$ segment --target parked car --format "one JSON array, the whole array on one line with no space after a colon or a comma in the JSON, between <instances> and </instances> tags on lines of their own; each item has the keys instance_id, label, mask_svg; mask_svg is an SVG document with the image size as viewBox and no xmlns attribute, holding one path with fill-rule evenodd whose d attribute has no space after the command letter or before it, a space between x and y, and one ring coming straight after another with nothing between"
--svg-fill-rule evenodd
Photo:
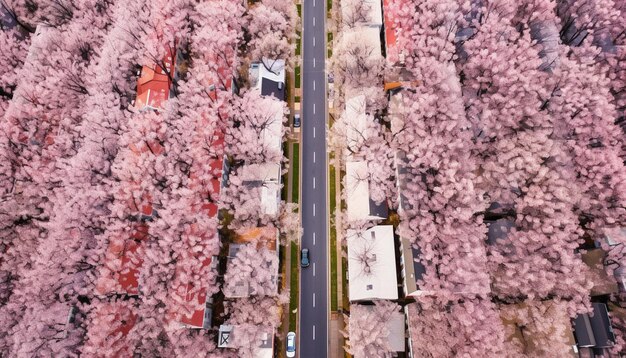
<instances>
[{"instance_id":1,"label":"parked car","mask_svg":"<svg viewBox=\"0 0 626 358\"><path fill-rule=\"evenodd\" d=\"M300 119L300 114L295 114L294 116L294 120L293 124L294 128L299 128L301 124Z\"/></svg>"},{"instance_id":2,"label":"parked car","mask_svg":"<svg viewBox=\"0 0 626 358\"><path fill-rule=\"evenodd\" d=\"M305 248L301 250L301 267L307 267L310 265L309 254L309 249Z\"/></svg>"},{"instance_id":3,"label":"parked car","mask_svg":"<svg viewBox=\"0 0 626 358\"><path fill-rule=\"evenodd\" d=\"M294 332L290 332L287 334L286 347L286 357L291 358L295 357L296 345L295 346L296 336Z\"/></svg>"}]
</instances>

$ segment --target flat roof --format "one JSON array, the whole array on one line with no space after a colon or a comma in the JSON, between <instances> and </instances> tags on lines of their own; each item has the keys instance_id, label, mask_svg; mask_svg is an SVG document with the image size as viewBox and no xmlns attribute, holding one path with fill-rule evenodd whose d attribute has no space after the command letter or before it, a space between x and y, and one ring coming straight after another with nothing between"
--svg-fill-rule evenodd
<instances>
[{"instance_id":1,"label":"flat roof","mask_svg":"<svg viewBox=\"0 0 626 358\"><path fill-rule=\"evenodd\" d=\"M349 295L350 301L385 299L398 299L398 293L393 226L389 225L378 225L364 231L348 230L347 235L348 253Z\"/></svg>"},{"instance_id":2,"label":"flat roof","mask_svg":"<svg viewBox=\"0 0 626 358\"><path fill-rule=\"evenodd\" d=\"M346 162L346 182L347 204L347 216L350 221L363 220L367 220L369 217L369 183L367 167L367 163L363 161Z\"/></svg>"},{"instance_id":3,"label":"flat roof","mask_svg":"<svg viewBox=\"0 0 626 358\"><path fill-rule=\"evenodd\" d=\"M351 13L352 7L348 4L357 4L362 5L367 12L366 21L358 21L356 25L380 27L383 25L382 10L382 5L380 0L353 0L351 1L342 1L341 6L342 18L351 17Z\"/></svg>"},{"instance_id":4,"label":"flat roof","mask_svg":"<svg viewBox=\"0 0 626 358\"><path fill-rule=\"evenodd\" d=\"M261 331L258 348L254 352L253 358L273 358L273 349L274 331L273 327L267 326L259 326L258 327ZM224 324L220 326L218 333L218 348L238 348L233 344L233 340L236 335L238 325L232 325Z\"/></svg>"},{"instance_id":5,"label":"flat roof","mask_svg":"<svg viewBox=\"0 0 626 358\"><path fill-rule=\"evenodd\" d=\"M346 41L351 42L358 42L363 43L369 47L373 49L371 56L382 56L382 47L380 39L380 28L376 27L367 27L363 26L359 27L345 31L343 35Z\"/></svg>"},{"instance_id":6,"label":"flat roof","mask_svg":"<svg viewBox=\"0 0 626 358\"><path fill-rule=\"evenodd\" d=\"M258 72L256 67L253 69L253 73L258 74L258 78L252 82L256 82L256 86L264 96L272 96L282 101L285 101L285 61L281 59L270 59L264 58L262 62L258 63ZM267 69L264 63L271 64L271 71Z\"/></svg>"},{"instance_id":7,"label":"flat roof","mask_svg":"<svg viewBox=\"0 0 626 358\"><path fill-rule=\"evenodd\" d=\"M367 139L366 99L364 95L357 95L346 100L346 108L344 114L344 118L347 125L346 133L347 147L353 151L357 151L360 147Z\"/></svg>"},{"instance_id":8,"label":"flat roof","mask_svg":"<svg viewBox=\"0 0 626 358\"><path fill-rule=\"evenodd\" d=\"M282 153L282 139L283 121L285 118L284 110L285 106L283 102L275 100L270 101L265 101L263 105L268 105L267 111L272 113L274 118L262 131L260 135L261 144L267 149Z\"/></svg>"},{"instance_id":9,"label":"flat roof","mask_svg":"<svg viewBox=\"0 0 626 358\"><path fill-rule=\"evenodd\" d=\"M411 243L406 237L401 237L402 251L402 256L405 275L404 279L407 292L404 293L407 295L411 295L415 293L420 289L418 283L422 278L426 272L426 267L419 260L421 254L420 249Z\"/></svg>"},{"instance_id":10,"label":"flat roof","mask_svg":"<svg viewBox=\"0 0 626 358\"><path fill-rule=\"evenodd\" d=\"M347 204L347 212L348 220L353 221L377 219L383 219L387 217L388 213L388 208L386 202L378 204L370 198L369 187L369 179L367 162L363 161L350 161L346 163L346 182Z\"/></svg>"}]
</instances>

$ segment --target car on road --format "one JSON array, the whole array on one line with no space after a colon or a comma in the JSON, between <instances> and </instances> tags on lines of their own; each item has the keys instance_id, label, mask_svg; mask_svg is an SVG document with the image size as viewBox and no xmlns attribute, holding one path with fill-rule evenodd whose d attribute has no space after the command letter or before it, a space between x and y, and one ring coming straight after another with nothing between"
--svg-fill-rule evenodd
<instances>
[{"instance_id":1,"label":"car on road","mask_svg":"<svg viewBox=\"0 0 626 358\"><path fill-rule=\"evenodd\" d=\"M309 249L305 248L301 250L301 267L307 267L310 265L309 254Z\"/></svg>"},{"instance_id":2,"label":"car on road","mask_svg":"<svg viewBox=\"0 0 626 358\"><path fill-rule=\"evenodd\" d=\"M294 128L299 128L301 124L300 121L300 114L295 114L294 116L294 120L293 124Z\"/></svg>"},{"instance_id":3,"label":"car on road","mask_svg":"<svg viewBox=\"0 0 626 358\"><path fill-rule=\"evenodd\" d=\"M295 347L296 336L294 332L290 332L287 334L286 347L286 357L291 358L295 357L296 345Z\"/></svg>"}]
</instances>

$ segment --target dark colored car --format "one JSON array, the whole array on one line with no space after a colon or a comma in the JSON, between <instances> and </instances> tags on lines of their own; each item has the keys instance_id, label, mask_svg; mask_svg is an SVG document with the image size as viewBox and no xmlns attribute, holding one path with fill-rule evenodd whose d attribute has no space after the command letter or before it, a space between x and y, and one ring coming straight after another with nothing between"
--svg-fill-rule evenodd
<instances>
[{"instance_id":1,"label":"dark colored car","mask_svg":"<svg viewBox=\"0 0 626 358\"><path fill-rule=\"evenodd\" d=\"M294 122L293 124L294 128L299 128L301 124L300 119L300 114L295 114L294 117Z\"/></svg>"},{"instance_id":2,"label":"dark colored car","mask_svg":"<svg viewBox=\"0 0 626 358\"><path fill-rule=\"evenodd\" d=\"M306 248L305 248L301 250L301 266L303 267L307 267L310 265L309 254L309 250Z\"/></svg>"}]
</instances>

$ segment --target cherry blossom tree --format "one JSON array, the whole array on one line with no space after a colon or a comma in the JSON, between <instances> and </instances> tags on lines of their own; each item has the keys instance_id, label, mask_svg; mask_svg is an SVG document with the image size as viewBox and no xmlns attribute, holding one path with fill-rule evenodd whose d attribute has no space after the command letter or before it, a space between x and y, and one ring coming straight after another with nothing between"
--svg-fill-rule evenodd
<instances>
[{"instance_id":1,"label":"cherry blossom tree","mask_svg":"<svg viewBox=\"0 0 626 358\"><path fill-rule=\"evenodd\" d=\"M482 204L482 192L477 188L476 161L471 155L472 141L469 122L466 117L460 96L461 90L453 63L455 22L457 7L454 2L418 1L420 12L429 15L421 17L411 13L417 10L412 7L397 10L399 23L403 30L398 40L400 44L406 44L408 52L407 67L421 84L413 91L403 91L400 98L395 102L391 118L392 142L398 153L403 153L403 172L398 179L404 184L400 194L406 199L401 215L402 221L398 229L399 235L410 239L413 245L420 249L422 255L418 259L427 269L420 285L424 291L433 292L443 299L457 294L476 295L487 295L490 290L485 249L483 245L486 229L482 221L475 216ZM434 37L426 42L425 38L429 33Z\"/></svg>"},{"instance_id":2,"label":"cherry blossom tree","mask_svg":"<svg viewBox=\"0 0 626 358\"><path fill-rule=\"evenodd\" d=\"M376 49L368 43L362 32L357 31L355 32L342 32L335 41L333 52L332 66L334 70L335 83L345 89L366 87L374 83L380 82L380 77L384 64L384 59L380 53L376 53Z\"/></svg>"},{"instance_id":3,"label":"cherry blossom tree","mask_svg":"<svg viewBox=\"0 0 626 358\"><path fill-rule=\"evenodd\" d=\"M513 206L516 213L515 228L506 239L490 249L495 293L507 297L544 297L552 295L569 298L583 304L588 294L589 284L585 280L586 267L575 252L582 240L577 218L573 212L574 205L580 200L580 191L572 188L573 177L570 169L570 160L562 147L550 136L556 126L555 120L543 107L542 98L547 98L547 90L543 87L547 74L539 70L541 60L526 31L521 34L506 23L510 20L492 16L481 24L478 34L463 44L469 58L462 68L465 79L464 84L475 94L466 96L467 115L473 123L481 169L480 186L488 193L490 204L495 202ZM507 270L515 270L516 280L508 278ZM492 52L488 54L483 50L487 43ZM503 63L496 55L509 60Z\"/></svg>"},{"instance_id":4,"label":"cherry blossom tree","mask_svg":"<svg viewBox=\"0 0 626 358\"><path fill-rule=\"evenodd\" d=\"M367 1L348 0L341 3L341 21L344 28L354 28L358 25L367 23L373 21L370 17L371 11L373 5Z\"/></svg>"},{"instance_id":5,"label":"cherry blossom tree","mask_svg":"<svg viewBox=\"0 0 626 358\"><path fill-rule=\"evenodd\" d=\"M499 306L500 315L504 323L507 336L512 337L511 344L514 348L510 349L510 354L514 356L538 356L567 357L572 355L572 330L568 306L568 302L556 300L538 301L530 300L520 304Z\"/></svg>"},{"instance_id":6,"label":"cherry blossom tree","mask_svg":"<svg viewBox=\"0 0 626 358\"><path fill-rule=\"evenodd\" d=\"M400 318L404 328L404 315L399 312L400 306L392 301L380 300L370 306L354 304L350 305L350 316L346 317L347 323L347 335L344 331L344 337L349 339L345 350L356 357L388 357L396 354L389 345L389 341L391 333L389 325L392 320Z\"/></svg>"},{"instance_id":7,"label":"cherry blossom tree","mask_svg":"<svg viewBox=\"0 0 626 358\"><path fill-rule=\"evenodd\" d=\"M512 357L513 347L505 339L505 330L496 306L488 300L458 300L450 302L434 298L422 297L416 303L408 304L408 321L410 337L415 354L425 357L489 356Z\"/></svg>"},{"instance_id":8,"label":"cherry blossom tree","mask_svg":"<svg viewBox=\"0 0 626 358\"><path fill-rule=\"evenodd\" d=\"M289 302L289 296L288 292L284 292L275 298L263 296L227 301L225 305L225 313L228 317L225 324L236 326L232 344L238 351L238 356L247 357L253 357L266 333L272 335L279 325L281 320L282 311L281 306Z\"/></svg>"},{"instance_id":9,"label":"cherry blossom tree","mask_svg":"<svg viewBox=\"0 0 626 358\"><path fill-rule=\"evenodd\" d=\"M276 250L271 250L266 247L258 248L259 243L253 242L241 246L234 257L229 259L225 276L223 291L227 297L231 297L237 294L237 287L243 287L247 289L244 295L252 295L273 296L277 294L277 288L278 256Z\"/></svg>"},{"instance_id":10,"label":"cherry blossom tree","mask_svg":"<svg viewBox=\"0 0 626 358\"><path fill-rule=\"evenodd\" d=\"M249 24L247 29L252 38L248 45L251 47L251 57L253 61L260 61L270 71L274 70L275 59L283 59L288 67L294 52L294 41L296 38L296 30L299 18L296 12L295 6L291 3L287 3L277 0L264 0L250 8L249 15Z\"/></svg>"}]
</instances>

